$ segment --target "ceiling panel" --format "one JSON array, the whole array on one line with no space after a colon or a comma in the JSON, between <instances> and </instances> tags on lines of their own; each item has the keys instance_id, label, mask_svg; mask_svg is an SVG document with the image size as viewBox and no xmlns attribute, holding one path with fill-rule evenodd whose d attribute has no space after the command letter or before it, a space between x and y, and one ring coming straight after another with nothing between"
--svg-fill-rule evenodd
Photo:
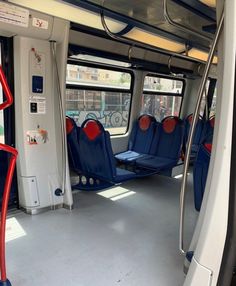
<instances>
[{"instance_id":1,"label":"ceiling panel","mask_svg":"<svg viewBox=\"0 0 236 286\"><path fill-rule=\"evenodd\" d=\"M169 24L167 22L164 17L164 5L163 0L128 0L105 0L103 4L105 8L122 15L127 16L143 23L151 26L165 32L170 33L174 35L201 46L208 48L213 37L213 35L207 32L202 31L202 27L210 25L214 23L214 22L207 19L196 14L182 6L170 0L168 0L167 5L169 14L172 20L183 25L188 28L193 29L202 34L209 37L209 41L204 39L200 37L194 36L190 33L183 32ZM101 6L102 4L102 0L91 0L87 1Z\"/></svg>"}]
</instances>

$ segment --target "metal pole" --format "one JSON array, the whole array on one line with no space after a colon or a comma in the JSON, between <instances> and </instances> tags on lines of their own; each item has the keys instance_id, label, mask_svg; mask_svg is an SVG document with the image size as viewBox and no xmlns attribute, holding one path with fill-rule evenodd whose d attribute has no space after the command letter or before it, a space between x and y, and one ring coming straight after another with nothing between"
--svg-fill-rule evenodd
<instances>
[{"instance_id":1,"label":"metal pole","mask_svg":"<svg viewBox=\"0 0 236 286\"><path fill-rule=\"evenodd\" d=\"M183 244L184 222L185 200L186 187L187 179L187 175L189 164L191 148L196 125L198 119L201 102L205 89L205 85L207 80L210 68L214 55L214 54L217 44L222 28L224 20L224 11L221 16L217 30L209 53L208 58L202 78L198 93L198 97L196 106L194 111L192 123L189 134L187 146L186 155L184 163L183 179L182 182L180 196L180 212L179 235L179 249L182 254L186 254L186 252L183 247L184 243Z\"/></svg>"},{"instance_id":2,"label":"metal pole","mask_svg":"<svg viewBox=\"0 0 236 286\"><path fill-rule=\"evenodd\" d=\"M63 105L63 97L61 88L60 83L60 79L58 65L56 55L56 42L51 40L50 45L55 69L56 77L56 84L58 92L59 107L60 117L61 130L62 138L62 150L61 148L62 156L62 162L61 160L62 166L62 186L61 184L62 189L59 189L59 188L55 190L55 195L58 196L63 196L65 193L66 173L66 140L65 115Z\"/></svg>"}]
</instances>

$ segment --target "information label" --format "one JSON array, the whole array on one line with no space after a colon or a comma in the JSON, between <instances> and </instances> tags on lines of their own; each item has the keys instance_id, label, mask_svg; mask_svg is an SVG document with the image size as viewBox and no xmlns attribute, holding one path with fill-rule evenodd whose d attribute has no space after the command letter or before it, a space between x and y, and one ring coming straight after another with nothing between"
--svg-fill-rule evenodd
<instances>
[{"instance_id":1,"label":"information label","mask_svg":"<svg viewBox=\"0 0 236 286\"><path fill-rule=\"evenodd\" d=\"M1 2L0 5L0 21L6 23L15 25L23 27L28 27L29 23L29 10L13 5Z\"/></svg>"},{"instance_id":2,"label":"information label","mask_svg":"<svg viewBox=\"0 0 236 286\"><path fill-rule=\"evenodd\" d=\"M30 114L46 114L46 100L38 99L35 98L31 100L30 99L29 104Z\"/></svg>"},{"instance_id":3,"label":"information label","mask_svg":"<svg viewBox=\"0 0 236 286\"><path fill-rule=\"evenodd\" d=\"M33 26L38 28L47 30L48 28L48 21L41 19L33 17L32 24Z\"/></svg>"}]
</instances>

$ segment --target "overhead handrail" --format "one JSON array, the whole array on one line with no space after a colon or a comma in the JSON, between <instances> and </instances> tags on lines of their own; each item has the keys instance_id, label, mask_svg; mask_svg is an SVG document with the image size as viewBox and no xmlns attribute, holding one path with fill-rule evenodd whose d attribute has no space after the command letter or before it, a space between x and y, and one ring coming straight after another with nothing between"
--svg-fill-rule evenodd
<instances>
[{"instance_id":1,"label":"overhead handrail","mask_svg":"<svg viewBox=\"0 0 236 286\"><path fill-rule=\"evenodd\" d=\"M2 203L1 213L0 236L0 269L1 275L0 286L11 286L10 282L7 278L6 272L5 249L5 241L6 223L6 219L9 199L11 188L12 181L14 173L18 151L14 148L5 144L0 143L0 150L7 152L11 155L7 174L4 187L4 191ZM11 93L1 66L0 67L0 82L2 86L6 99L0 106L0 110L6 109L8 107L13 103L13 98Z\"/></svg>"},{"instance_id":2,"label":"overhead handrail","mask_svg":"<svg viewBox=\"0 0 236 286\"><path fill-rule=\"evenodd\" d=\"M148 48L150 50L155 51L153 52L158 52L166 54L167 56L172 55L189 61L193 61L202 63L206 63L205 62L196 58L190 57L181 53L179 53L171 51L166 52L166 50L143 43L135 41L130 39L124 38L124 37L119 35L112 32L111 31L108 27L105 20L104 10L101 10L101 22L104 30L108 36L114 40L122 42L122 43L130 45L134 47ZM103 0L103 6L104 4L105 0L104 2Z\"/></svg>"},{"instance_id":3,"label":"overhead handrail","mask_svg":"<svg viewBox=\"0 0 236 286\"><path fill-rule=\"evenodd\" d=\"M184 32L189 33L195 36L200 37L205 40L210 41L212 40L212 38L205 35L195 30L188 27L188 28L183 25L172 20L169 14L167 4L167 0L163 0L164 16L165 20L171 25L183 31Z\"/></svg>"},{"instance_id":4,"label":"overhead handrail","mask_svg":"<svg viewBox=\"0 0 236 286\"><path fill-rule=\"evenodd\" d=\"M194 134L199 114L200 107L203 95L205 91L205 86L207 81L210 68L212 62L219 37L223 26L224 18L224 12L223 12L220 19L219 24L214 37L208 57L208 58L202 78L198 93L197 103L193 114L193 118L188 138L187 144L186 155L184 163L183 180L182 180L180 196L180 210L179 233L179 249L182 254L186 254L186 250L184 248L184 242L183 238L184 230L184 224L185 202L186 187L187 179L187 174L189 165L191 148Z\"/></svg>"}]
</instances>

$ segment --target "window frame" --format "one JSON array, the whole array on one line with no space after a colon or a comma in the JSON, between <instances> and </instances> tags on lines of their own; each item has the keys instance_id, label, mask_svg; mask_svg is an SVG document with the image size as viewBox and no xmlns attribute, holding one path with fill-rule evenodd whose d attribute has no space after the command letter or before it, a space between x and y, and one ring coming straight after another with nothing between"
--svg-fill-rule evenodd
<instances>
[{"instance_id":1,"label":"window frame","mask_svg":"<svg viewBox=\"0 0 236 286\"><path fill-rule=\"evenodd\" d=\"M1 50L1 57L2 67L10 89L14 100L15 97L14 88L14 76L13 43L13 37L8 37L0 36ZM5 144L15 147L16 142L15 137L15 106L13 103L10 107L4 110L4 130ZM19 207L19 196L18 191L17 174L17 170L15 170L12 181L11 192L11 196L9 202L8 207ZM8 166L9 162L8 161L4 162ZM3 96L5 99L4 91ZM1 201L0 204L1 207Z\"/></svg>"},{"instance_id":2,"label":"window frame","mask_svg":"<svg viewBox=\"0 0 236 286\"><path fill-rule=\"evenodd\" d=\"M120 136L126 135L128 133L130 125L130 120L133 97L134 83L135 78L133 70L129 68L118 67L99 63L87 63L87 62L74 59L67 59L67 64L75 65L79 66L83 66L92 68L96 68L100 69L113 71L122 72L130 74L131 77L130 88L117 88L96 86L92 86L80 84L71 84L66 82L66 91L67 89L80 90L85 90L98 91L111 92L130 93L130 104L128 112L128 117L126 129L125 133L110 134L111 137Z\"/></svg>"},{"instance_id":3,"label":"window frame","mask_svg":"<svg viewBox=\"0 0 236 286\"><path fill-rule=\"evenodd\" d=\"M180 117L182 109L183 102L185 91L186 86L186 82L185 79L177 77L172 76L168 76L160 74L151 73L147 73L144 77L143 84L142 97L144 94L151 95L168 96L172 96L181 97L181 103L178 115L178 117ZM144 90L144 86L145 78L148 77L157 77L163 79L177 80L182 82L183 84L182 88L182 92L180 93L167 92L159 91L150 91Z\"/></svg>"}]
</instances>

